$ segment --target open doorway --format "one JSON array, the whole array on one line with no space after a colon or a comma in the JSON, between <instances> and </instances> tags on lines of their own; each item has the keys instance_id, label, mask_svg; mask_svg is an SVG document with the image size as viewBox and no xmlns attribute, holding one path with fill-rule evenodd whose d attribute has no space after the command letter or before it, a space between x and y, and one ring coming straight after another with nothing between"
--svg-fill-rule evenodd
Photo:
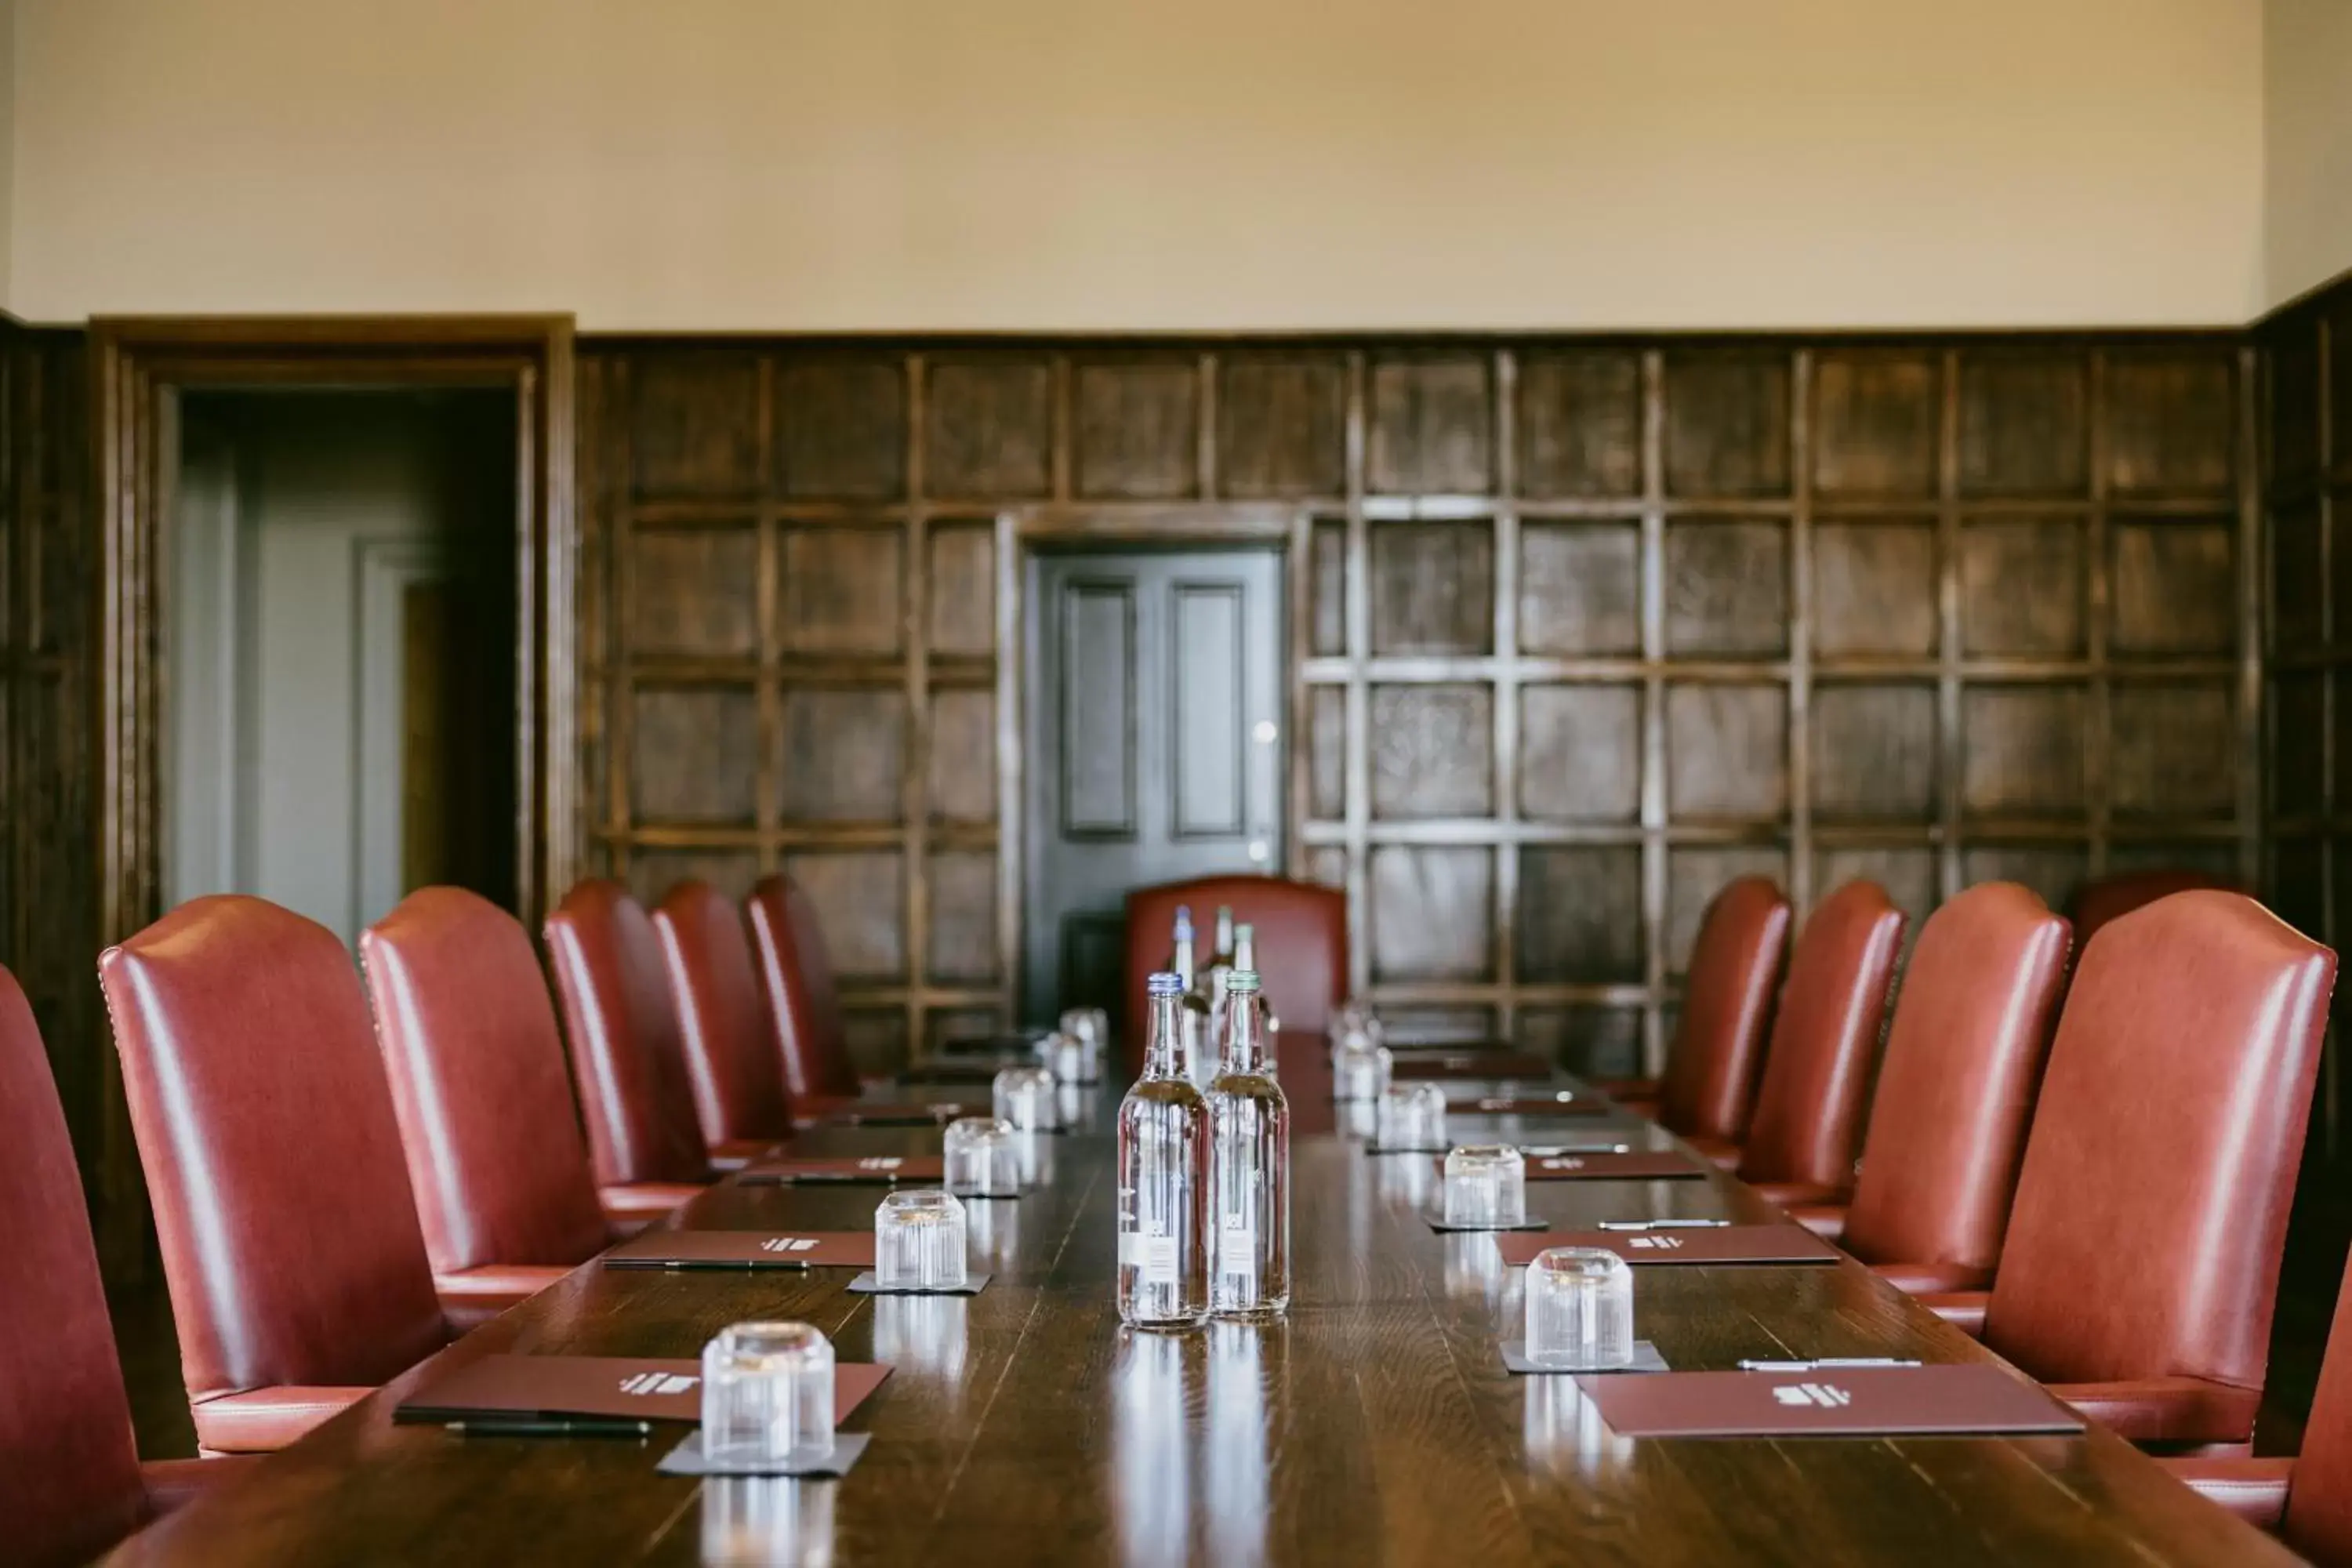
<instances>
[{"instance_id":1,"label":"open doorway","mask_svg":"<svg viewBox=\"0 0 2352 1568\"><path fill-rule=\"evenodd\" d=\"M415 886L455 882L511 908L517 896L515 399L495 388L195 390L183 396L166 616L168 725L164 822L166 903L217 890L256 893L320 921L349 942Z\"/></svg>"}]
</instances>

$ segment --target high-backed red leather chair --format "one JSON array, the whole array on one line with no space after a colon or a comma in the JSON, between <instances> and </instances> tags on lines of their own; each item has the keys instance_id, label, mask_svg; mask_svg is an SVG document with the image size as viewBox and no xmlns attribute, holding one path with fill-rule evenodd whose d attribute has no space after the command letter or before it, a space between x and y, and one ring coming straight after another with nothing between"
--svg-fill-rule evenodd
<instances>
[{"instance_id":1,"label":"high-backed red leather chair","mask_svg":"<svg viewBox=\"0 0 2352 1568\"><path fill-rule=\"evenodd\" d=\"M659 941L643 908L615 881L593 878L576 884L545 921L545 935L587 1132L593 1170L600 1189L646 1183L705 1183L710 1172L709 1153L696 1116L677 1016L668 991Z\"/></svg>"},{"instance_id":2,"label":"high-backed red leather chair","mask_svg":"<svg viewBox=\"0 0 2352 1568\"><path fill-rule=\"evenodd\" d=\"M2339 1295L2300 1454L2294 1458L2180 1458L2159 1461L2181 1479L2252 1522L2277 1531L2292 1548L2323 1568L2352 1568L2352 1271Z\"/></svg>"},{"instance_id":3,"label":"high-backed red leather chair","mask_svg":"<svg viewBox=\"0 0 2352 1568\"><path fill-rule=\"evenodd\" d=\"M779 1040L761 991L742 910L704 882L690 879L674 886L652 914L678 1021L698 1122L707 1144L777 1143L793 1132Z\"/></svg>"},{"instance_id":4,"label":"high-backed red leather chair","mask_svg":"<svg viewBox=\"0 0 2352 1568\"><path fill-rule=\"evenodd\" d=\"M1985 883L1970 888L1936 910L1920 930L1895 1009L1850 1209L1837 1211L1844 1249L1900 1286L1916 1290L1974 1289L1990 1282L1999 1257L2029 1125L2066 973L2070 927L2029 889L2012 883ZM1799 1217L1821 1229L1822 1214L1801 1212Z\"/></svg>"},{"instance_id":5,"label":"high-backed red leather chair","mask_svg":"<svg viewBox=\"0 0 2352 1568\"><path fill-rule=\"evenodd\" d=\"M125 1095L150 1193L198 1441L215 1452L280 1447L442 1346L449 1337L408 1184L394 1113L360 981L341 942L322 926L259 899L226 894L194 900L100 957L100 975L121 1061Z\"/></svg>"},{"instance_id":6,"label":"high-backed red leather chair","mask_svg":"<svg viewBox=\"0 0 2352 1568\"><path fill-rule=\"evenodd\" d=\"M2076 889L2071 902L2078 945L2086 947L2092 937L2111 921L2139 908L2177 892L2195 889L2245 890L2237 880L2184 868L2119 873L2087 881Z\"/></svg>"},{"instance_id":7,"label":"high-backed red leather chair","mask_svg":"<svg viewBox=\"0 0 2352 1568\"><path fill-rule=\"evenodd\" d=\"M2282 1247L2336 959L2242 894L2192 889L2118 918L2084 949L2053 1043L1991 1292L1922 1298L2078 1407L2137 1442L2235 1446L2248 1441L2263 1386Z\"/></svg>"},{"instance_id":8,"label":"high-backed red leather chair","mask_svg":"<svg viewBox=\"0 0 2352 1568\"><path fill-rule=\"evenodd\" d=\"M772 875L756 883L747 902L762 991L782 1057L788 1105L795 1119L806 1120L858 1098L864 1089L849 1051L828 955L815 910L803 892L786 878Z\"/></svg>"},{"instance_id":9,"label":"high-backed red leather chair","mask_svg":"<svg viewBox=\"0 0 2352 1568\"><path fill-rule=\"evenodd\" d=\"M230 1480L245 1468L242 1461L171 1461L142 1466L68 1129L35 1020L14 975L0 968L0 1185L8 1201L0 1206L0 1518L5 1519L7 1561L37 1568L83 1563L196 1488Z\"/></svg>"},{"instance_id":10,"label":"high-backed red leather chair","mask_svg":"<svg viewBox=\"0 0 2352 1568\"><path fill-rule=\"evenodd\" d=\"M1794 943L1748 1134L1743 1143L1736 1173L1769 1198L1784 1204L1821 1201L1850 1187L1871 1068L1878 1043L1906 919L1877 884L1857 879L1836 889L1811 912Z\"/></svg>"},{"instance_id":11,"label":"high-backed red leather chair","mask_svg":"<svg viewBox=\"0 0 2352 1568\"><path fill-rule=\"evenodd\" d=\"M1137 889L1126 898L1126 1018L1141 1020L1147 977L1169 961L1175 910L1190 905L1203 942L1195 950L1203 966L1211 957L1207 943L1215 908L1231 907L1236 922L1255 925L1265 994L1286 1035L1320 1037L1348 992L1349 957L1345 894L1319 885L1264 875L1213 876ZM1140 1071L1145 1043L1139 1027L1127 1027L1122 1043L1129 1071Z\"/></svg>"},{"instance_id":12,"label":"high-backed red leather chair","mask_svg":"<svg viewBox=\"0 0 2352 1568\"><path fill-rule=\"evenodd\" d=\"M362 935L360 948L415 1203L438 1290L457 1321L486 1317L558 1279L606 1245L611 1220L646 1219L693 1196L700 1187L674 1184L617 1188L608 1209L600 1200L578 1124L552 1005L530 936L515 917L468 890L438 886L417 890Z\"/></svg>"},{"instance_id":13,"label":"high-backed red leather chair","mask_svg":"<svg viewBox=\"0 0 2352 1568\"><path fill-rule=\"evenodd\" d=\"M1660 1079L1602 1085L1621 1104L1654 1116L1659 1124L1685 1138L1735 1146L1747 1131L1788 939L1791 907L1769 879L1744 876L1721 888L1705 910L1686 972L1681 1010L1664 1075Z\"/></svg>"}]
</instances>

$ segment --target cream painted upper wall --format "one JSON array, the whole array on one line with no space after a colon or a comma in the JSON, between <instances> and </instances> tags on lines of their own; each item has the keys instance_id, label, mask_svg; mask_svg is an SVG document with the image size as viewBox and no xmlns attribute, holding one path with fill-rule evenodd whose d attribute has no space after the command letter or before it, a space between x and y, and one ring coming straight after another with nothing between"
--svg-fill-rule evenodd
<instances>
[{"instance_id":1,"label":"cream painted upper wall","mask_svg":"<svg viewBox=\"0 0 2352 1568\"><path fill-rule=\"evenodd\" d=\"M13 305L36 321L126 311L567 310L587 329L1252 329L2239 323L2261 297L2263 18L2256 0L18 0Z\"/></svg>"},{"instance_id":2,"label":"cream painted upper wall","mask_svg":"<svg viewBox=\"0 0 2352 1568\"><path fill-rule=\"evenodd\" d=\"M2265 0L2265 304L2281 303L2352 268L2352 0Z\"/></svg>"}]
</instances>

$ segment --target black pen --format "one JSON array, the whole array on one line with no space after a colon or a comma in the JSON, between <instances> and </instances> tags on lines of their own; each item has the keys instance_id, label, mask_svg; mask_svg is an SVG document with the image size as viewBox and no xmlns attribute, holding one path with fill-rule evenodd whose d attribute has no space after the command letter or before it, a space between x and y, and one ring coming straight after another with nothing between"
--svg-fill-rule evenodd
<instances>
[{"instance_id":1,"label":"black pen","mask_svg":"<svg viewBox=\"0 0 2352 1568\"><path fill-rule=\"evenodd\" d=\"M654 1426L649 1420L616 1418L491 1418L460 1419L445 1423L445 1430L463 1436L643 1437L652 1435Z\"/></svg>"}]
</instances>

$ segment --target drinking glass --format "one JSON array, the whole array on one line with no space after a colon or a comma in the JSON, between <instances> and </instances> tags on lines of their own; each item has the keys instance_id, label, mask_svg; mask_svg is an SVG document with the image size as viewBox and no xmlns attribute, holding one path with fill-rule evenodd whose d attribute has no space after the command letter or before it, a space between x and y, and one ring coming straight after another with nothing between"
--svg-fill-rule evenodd
<instances>
[{"instance_id":1,"label":"drinking glass","mask_svg":"<svg viewBox=\"0 0 2352 1568\"><path fill-rule=\"evenodd\" d=\"M1076 1035L1063 1030L1049 1036L1040 1047L1042 1062L1057 1084L1073 1085L1085 1081L1087 1051L1084 1041Z\"/></svg>"},{"instance_id":2,"label":"drinking glass","mask_svg":"<svg viewBox=\"0 0 2352 1568\"><path fill-rule=\"evenodd\" d=\"M1391 1053L1360 1030L1348 1034L1334 1055L1334 1099L1342 1101L1378 1101L1390 1089L1392 1062Z\"/></svg>"},{"instance_id":3,"label":"drinking glass","mask_svg":"<svg viewBox=\"0 0 2352 1568\"><path fill-rule=\"evenodd\" d=\"M1015 1130L1006 1121L992 1117L966 1117L950 1123L943 1135L945 1184L950 1192L977 1196L1015 1196L1022 1189Z\"/></svg>"},{"instance_id":4,"label":"drinking glass","mask_svg":"<svg viewBox=\"0 0 2352 1568\"><path fill-rule=\"evenodd\" d=\"M1633 1269L1616 1254L1601 1248L1559 1247L1541 1251L1527 1268L1524 1300L1524 1355L1535 1365L1562 1371L1601 1371L1627 1367L1633 1361Z\"/></svg>"},{"instance_id":5,"label":"drinking glass","mask_svg":"<svg viewBox=\"0 0 2352 1568\"><path fill-rule=\"evenodd\" d=\"M832 1454L835 1439L834 1349L823 1332L808 1323L790 1321L752 1322L731 1324L708 1343L703 1352L702 1434L705 1457L717 1463L772 1464L797 1456L821 1458Z\"/></svg>"},{"instance_id":6,"label":"drinking glass","mask_svg":"<svg viewBox=\"0 0 2352 1568\"><path fill-rule=\"evenodd\" d=\"M1443 1089L1434 1082L1420 1082L1391 1087L1381 1098L1374 1141L1384 1150L1437 1152L1445 1150L1444 1121L1445 1102Z\"/></svg>"},{"instance_id":7,"label":"drinking glass","mask_svg":"<svg viewBox=\"0 0 2352 1568\"><path fill-rule=\"evenodd\" d=\"M1444 1196L1445 1222L1450 1226L1502 1228L1518 1226L1526 1222L1524 1161L1517 1149L1508 1145L1462 1146L1450 1152L1445 1160Z\"/></svg>"},{"instance_id":8,"label":"drinking glass","mask_svg":"<svg viewBox=\"0 0 2352 1568\"><path fill-rule=\"evenodd\" d=\"M1007 1122L1017 1131L1050 1131L1059 1126L1055 1072L1044 1067L1013 1067L999 1072L992 1082L992 1108L995 1117Z\"/></svg>"},{"instance_id":9,"label":"drinking glass","mask_svg":"<svg viewBox=\"0 0 2352 1568\"><path fill-rule=\"evenodd\" d=\"M948 1192L933 1189L906 1189L891 1192L876 1210L877 1283L884 1290L942 1290L961 1289L966 1283L966 1221L963 1205Z\"/></svg>"}]
</instances>

